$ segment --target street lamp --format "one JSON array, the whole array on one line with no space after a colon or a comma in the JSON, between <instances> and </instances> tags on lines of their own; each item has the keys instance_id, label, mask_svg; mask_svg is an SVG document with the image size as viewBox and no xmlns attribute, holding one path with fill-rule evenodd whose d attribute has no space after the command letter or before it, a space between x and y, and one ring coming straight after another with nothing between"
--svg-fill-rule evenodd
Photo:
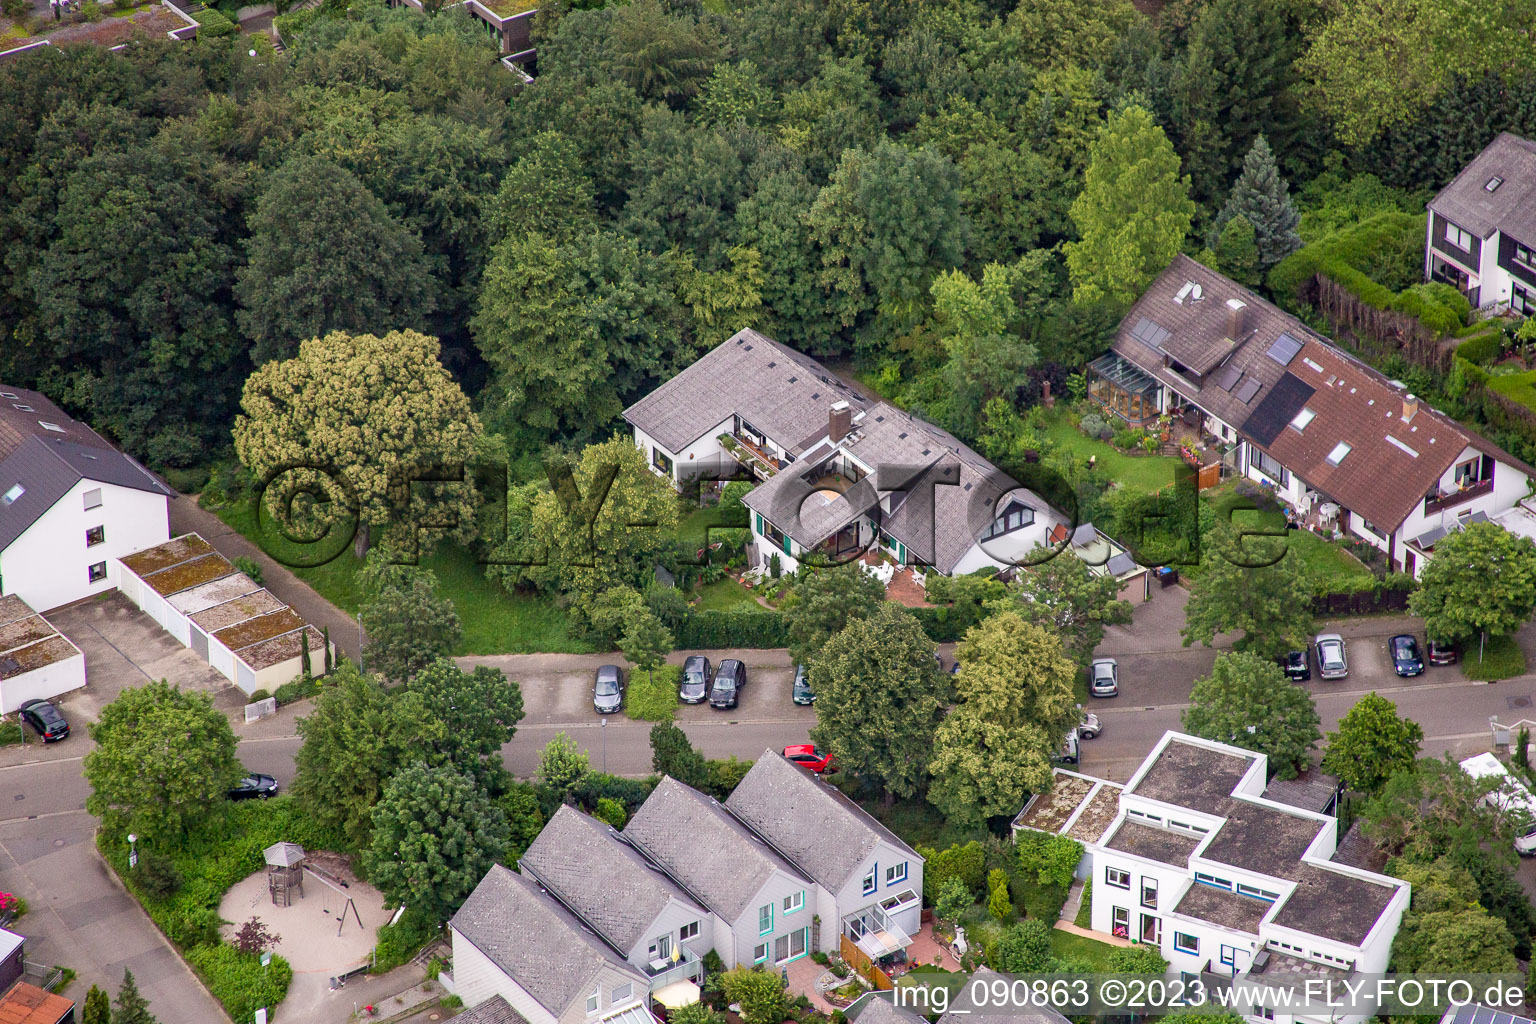
<instances>
[{"instance_id":1,"label":"street lamp","mask_svg":"<svg viewBox=\"0 0 1536 1024\"><path fill-rule=\"evenodd\" d=\"M129 861L130 869L136 868L137 863L136 842L138 837L134 834L130 833L127 837L130 844L130 854Z\"/></svg>"},{"instance_id":2,"label":"street lamp","mask_svg":"<svg viewBox=\"0 0 1536 1024\"><path fill-rule=\"evenodd\" d=\"M602 772L606 774L606 717L600 720L600 730L602 737Z\"/></svg>"}]
</instances>

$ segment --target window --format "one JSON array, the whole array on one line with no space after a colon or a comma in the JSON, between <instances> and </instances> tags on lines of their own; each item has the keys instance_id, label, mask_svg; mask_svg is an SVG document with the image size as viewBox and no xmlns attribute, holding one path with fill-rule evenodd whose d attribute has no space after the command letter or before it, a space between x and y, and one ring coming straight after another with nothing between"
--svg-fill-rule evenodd
<instances>
[{"instance_id":1,"label":"window","mask_svg":"<svg viewBox=\"0 0 1536 1024\"><path fill-rule=\"evenodd\" d=\"M760 943L754 947L753 958L753 963L761 963L767 960L769 946L767 943Z\"/></svg>"},{"instance_id":2,"label":"window","mask_svg":"<svg viewBox=\"0 0 1536 1024\"><path fill-rule=\"evenodd\" d=\"M809 928L803 928L790 934L789 938L790 946L790 960L797 959L806 954L808 947L808 940Z\"/></svg>"},{"instance_id":3,"label":"window","mask_svg":"<svg viewBox=\"0 0 1536 1024\"><path fill-rule=\"evenodd\" d=\"M1112 907L1112 932L1117 938L1129 938L1129 909L1121 907Z\"/></svg>"},{"instance_id":4,"label":"window","mask_svg":"<svg viewBox=\"0 0 1536 1024\"><path fill-rule=\"evenodd\" d=\"M765 904L759 908L759 934L767 934L773 930L774 909L772 904Z\"/></svg>"},{"instance_id":5,"label":"window","mask_svg":"<svg viewBox=\"0 0 1536 1024\"><path fill-rule=\"evenodd\" d=\"M673 472L673 460L669 457L658 447L653 447L652 466L666 475L671 476Z\"/></svg>"},{"instance_id":6,"label":"window","mask_svg":"<svg viewBox=\"0 0 1536 1024\"><path fill-rule=\"evenodd\" d=\"M1152 909L1157 909L1157 879L1143 876L1141 890L1141 906Z\"/></svg>"},{"instance_id":7,"label":"window","mask_svg":"<svg viewBox=\"0 0 1536 1024\"><path fill-rule=\"evenodd\" d=\"M39 420L38 422L40 426L49 431L54 432L64 433L65 429L58 424L47 421Z\"/></svg>"},{"instance_id":8,"label":"window","mask_svg":"<svg viewBox=\"0 0 1536 1024\"><path fill-rule=\"evenodd\" d=\"M862 879L861 886L861 893L865 895L873 893L876 888L876 870L872 868L870 872Z\"/></svg>"},{"instance_id":9,"label":"window","mask_svg":"<svg viewBox=\"0 0 1536 1024\"><path fill-rule=\"evenodd\" d=\"M1034 510L1017 501L1011 501L1006 508L988 527L981 539L989 539L1018 530L1033 524L1035 517Z\"/></svg>"},{"instance_id":10,"label":"window","mask_svg":"<svg viewBox=\"0 0 1536 1024\"><path fill-rule=\"evenodd\" d=\"M907 862L900 862L899 864L891 865L886 868L885 875L885 883L888 887L907 879L908 875L907 868Z\"/></svg>"},{"instance_id":11,"label":"window","mask_svg":"<svg viewBox=\"0 0 1536 1024\"><path fill-rule=\"evenodd\" d=\"M1266 900L1272 902L1278 899L1278 894L1250 885L1242 883L1238 883L1236 887L1238 894Z\"/></svg>"},{"instance_id":12,"label":"window","mask_svg":"<svg viewBox=\"0 0 1536 1024\"><path fill-rule=\"evenodd\" d=\"M805 893L803 890L784 898L782 910L784 914L791 914L803 908L805 897Z\"/></svg>"},{"instance_id":13,"label":"window","mask_svg":"<svg viewBox=\"0 0 1536 1024\"><path fill-rule=\"evenodd\" d=\"M1266 1007L1256 1005L1253 1009L1253 1015L1266 1020L1274 1020L1274 1011Z\"/></svg>"},{"instance_id":14,"label":"window","mask_svg":"<svg viewBox=\"0 0 1536 1024\"><path fill-rule=\"evenodd\" d=\"M1290 426L1299 432L1305 431L1305 429L1315 417L1316 413L1308 408L1303 407L1290 422Z\"/></svg>"},{"instance_id":15,"label":"window","mask_svg":"<svg viewBox=\"0 0 1536 1024\"><path fill-rule=\"evenodd\" d=\"M1351 520L1356 523L1366 532L1379 538L1384 536L1381 530L1367 520L1355 514Z\"/></svg>"},{"instance_id":16,"label":"window","mask_svg":"<svg viewBox=\"0 0 1536 1024\"><path fill-rule=\"evenodd\" d=\"M1353 448L1346 442L1341 441L1332 449L1326 459L1330 465L1339 466L1345 458Z\"/></svg>"},{"instance_id":17,"label":"window","mask_svg":"<svg viewBox=\"0 0 1536 1024\"><path fill-rule=\"evenodd\" d=\"M83 492L84 509L89 510L101 507L103 503L101 490L98 488Z\"/></svg>"},{"instance_id":18,"label":"window","mask_svg":"<svg viewBox=\"0 0 1536 1024\"><path fill-rule=\"evenodd\" d=\"M1211 875L1206 873L1196 872L1195 877L1196 881L1201 883L1228 890L1229 891L1233 888L1233 884L1230 880Z\"/></svg>"},{"instance_id":19,"label":"window","mask_svg":"<svg viewBox=\"0 0 1536 1024\"><path fill-rule=\"evenodd\" d=\"M611 992L610 999L610 1004L616 1004L631 998L633 990L633 985L629 981L624 984L613 988Z\"/></svg>"},{"instance_id":20,"label":"window","mask_svg":"<svg viewBox=\"0 0 1536 1024\"><path fill-rule=\"evenodd\" d=\"M0 391L0 398L9 399L16 399L20 396L13 392Z\"/></svg>"},{"instance_id":21,"label":"window","mask_svg":"<svg viewBox=\"0 0 1536 1024\"><path fill-rule=\"evenodd\" d=\"M18 483L12 486L2 495L0 495L0 508L6 507L12 504L22 496L25 492L25 488L22 484Z\"/></svg>"},{"instance_id":22,"label":"window","mask_svg":"<svg viewBox=\"0 0 1536 1024\"><path fill-rule=\"evenodd\" d=\"M1105 867L1105 881L1107 885L1124 889L1130 889L1131 877L1129 871L1113 867Z\"/></svg>"},{"instance_id":23,"label":"window","mask_svg":"<svg viewBox=\"0 0 1536 1024\"><path fill-rule=\"evenodd\" d=\"M683 926L679 932L679 937L680 941L685 941L697 937L699 933L699 922L695 921Z\"/></svg>"},{"instance_id":24,"label":"window","mask_svg":"<svg viewBox=\"0 0 1536 1024\"><path fill-rule=\"evenodd\" d=\"M1449 244L1469 254L1472 250L1472 237L1470 233L1453 224L1445 222L1445 238Z\"/></svg>"},{"instance_id":25,"label":"window","mask_svg":"<svg viewBox=\"0 0 1536 1024\"><path fill-rule=\"evenodd\" d=\"M1141 914L1140 942L1156 945L1160 943L1160 920L1156 915Z\"/></svg>"},{"instance_id":26,"label":"window","mask_svg":"<svg viewBox=\"0 0 1536 1024\"><path fill-rule=\"evenodd\" d=\"M1252 454L1251 465L1260 472L1274 480L1283 488L1289 486L1289 474L1280 463L1266 452L1256 447L1249 447Z\"/></svg>"},{"instance_id":27,"label":"window","mask_svg":"<svg viewBox=\"0 0 1536 1024\"><path fill-rule=\"evenodd\" d=\"M1536 270L1536 254L1529 247L1515 243L1513 257L1514 262L1530 270Z\"/></svg>"},{"instance_id":28,"label":"window","mask_svg":"<svg viewBox=\"0 0 1536 1024\"><path fill-rule=\"evenodd\" d=\"M88 566L88 582L93 583L106 579L107 575L107 566L105 561Z\"/></svg>"},{"instance_id":29,"label":"window","mask_svg":"<svg viewBox=\"0 0 1536 1024\"><path fill-rule=\"evenodd\" d=\"M774 959L775 963L783 963L789 959L789 935L783 935L776 938L774 945L775 949L775 954Z\"/></svg>"},{"instance_id":30,"label":"window","mask_svg":"<svg viewBox=\"0 0 1536 1024\"><path fill-rule=\"evenodd\" d=\"M600 995L600 991L594 991L587 997L585 1005L587 1014L594 1014L598 1011Z\"/></svg>"},{"instance_id":31,"label":"window","mask_svg":"<svg viewBox=\"0 0 1536 1024\"><path fill-rule=\"evenodd\" d=\"M13 408L19 411L28 412L34 411L32 406L24 404L13 404Z\"/></svg>"},{"instance_id":32,"label":"window","mask_svg":"<svg viewBox=\"0 0 1536 1024\"><path fill-rule=\"evenodd\" d=\"M1528 316L1536 313L1536 294L1518 284L1512 284L1510 304L1512 310L1522 315Z\"/></svg>"},{"instance_id":33,"label":"window","mask_svg":"<svg viewBox=\"0 0 1536 1024\"><path fill-rule=\"evenodd\" d=\"M1236 947L1226 945L1222 945L1220 949L1220 962L1225 965L1235 968L1237 951Z\"/></svg>"},{"instance_id":34,"label":"window","mask_svg":"<svg viewBox=\"0 0 1536 1024\"><path fill-rule=\"evenodd\" d=\"M1189 954L1198 955L1199 951L1199 940L1196 936L1186 933L1175 931L1174 936L1174 946L1175 950Z\"/></svg>"},{"instance_id":35,"label":"window","mask_svg":"<svg viewBox=\"0 0 1536 1024\"><path fill-rule=\"evenodd\" d=\"M95 546L104 542L104 525L99 525L86 530L86 543L87 547Z\"/></svg>"}]
</instances>

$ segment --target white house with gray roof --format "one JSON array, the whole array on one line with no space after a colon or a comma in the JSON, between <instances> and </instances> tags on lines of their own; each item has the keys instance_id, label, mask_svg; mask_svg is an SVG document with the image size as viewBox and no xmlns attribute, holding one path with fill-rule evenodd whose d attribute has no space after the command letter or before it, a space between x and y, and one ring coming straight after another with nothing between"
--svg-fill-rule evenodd
<instances>
[{"instance_id":1,"label":"white house with gray roof","mask_svg":"<svg viewBox=\"0 0 1536 1024\"><path fill-rule=\"evenodd\" d=\"M1504 131L1494 138L1466 167L1427 204L1428 216L1424 271L1426 279L1447 282L1466 294L1472 306L1490 313L1508 309L1525 316L1536 313L1536 143Z\"/></svg>"},{"instance_id":2,"label":"white house with gray roof","mask_svg":"<svg viewBox=\"0 0 1536 1024\"><path fill-rule=\"evenodd\" d=\"M680 486L694 479L747 478L759 484L744 500L751 511L752 564L794 572L809 551L842 562L877 546L901 564L924 565L952 575L1019 564L1049 542L1050 533L1066 517L949 433L883 401L869 399L819 363L756 332L743 329L624 411L653 470ZM1121 576L1137 569L1125 552L1107 541L1103 570Z\"/></svg>"},{"instance_id":3,"label":"white house with gray roof","mask_svg":"<svg viewBox=\"0 0 1536 1024\"><path fill-rule=\"evenodd\" d=\"M807 956L813 949L812 918L816 913L815 882L717 801L666 776L622 830L624 838L665 871L672 881L711 912L714 933L708 941L728 966L762 964L771 969Z\"/></svg>"},{"instance_id":4,"label":"white house with gray roof","mask_svg":"<svg viewBox=\"0 0 1536 1024\"><path fill-rule=\"evenodd\" d=\"M1086 847L1094 878L1092 929L1156 946L1174 970L1267 981L1282 975L1343 979L1386 971L1393 941L1411 896L1408 883L1352 865L1338 847L1337 821L1334 817L1267 797L1267 759L1263 754L1183 734L1166 732L1120 793L1117 817L1099 840ZM1272 1006L1256 1016L1280 1022L1328 1020L1290 1014ZM1363 1017L1341 1016L1335 1024L1353 1024Z\"/></svg>"},{"instance_id":5,"label":"white house with gray roof","mask_svg":"<svg viewBox=\"0 0 1536 1024\"><path fill-rule=\"evenodd\" d=\"M725 807L815 882L816 913L821 919L820 949L835 949L843 936L875 961L905 949L920 926L924 860L919 854L842 793L771 751L765 751L727 799Z\"/></svg>"},{"instance_id":6,"label":"white house with gray roof","mask_svg":"<svg viewBox=\"0 0 1536 1024\"><path fill-rule=\"evenodd\" d=\"M561 805L522 857L518 866L647 978L651 993L672 989L678 1001L663 993L663 1004L697 1001L698 991L685 983L702 981L702 957L710 948L720 924L710 911L682 889L614 828L568 805Z\"/></svg>"},{"instance_id":7,"label":"white house with gray roof","mask_svg":"<svg viewBox=\"0 0 1536 1024\"><path fill-rule=\"evenodd\" d=\"M450 921L453 954L452 991L474 1008L499 997L528 1024L657 1024L648 1009L649 982L645 974L617 955L604 939L584 925L534 880L495 864Z\"/></svg>"}]
</instances>

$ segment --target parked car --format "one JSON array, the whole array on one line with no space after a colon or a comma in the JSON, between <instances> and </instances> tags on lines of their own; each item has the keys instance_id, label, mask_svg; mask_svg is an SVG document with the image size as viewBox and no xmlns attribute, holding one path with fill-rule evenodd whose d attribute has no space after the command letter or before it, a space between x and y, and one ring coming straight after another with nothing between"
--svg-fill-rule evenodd
<instances>
[{"instance_id":1,"label":"parked car","mask_svg":"<svg viewBox=\"0 0 1536 1024\"><path fill-rule=\"evenodd\" d=\"M1405 677L1417 676L1424 672L1425 666L1416 637L1410 634L1398 634L1388 639L1388 647L1392 658L1394 670L1398 676Z\"/></svg>"},{"instance_id":2,"label":"parked car","mask_svg":"<svg viewBox=\"0 0 1536 1024\"><path fill-rule=\"evenodd\" d=\"M715 673L708 701L712 707L721 709L737 707L740 695L746 681L746 669L741 661L734 659L726 659L720 663Z\"/></svg>"},{"instance_id":3,"label":"parked car","mask_svg":"<svg viewBox=\"0 0 1536 1024\"><path fill-rule=\"evenodd\" d=\"M792 762L817 774L835 770L835 759L832 754L821 751L812 744L787 745L783 750L783 756Z\"/></svg>"},{"instance_id":4,"label":"parked car","mask_svg":"<svg viewBox=\"0 0 1536 1024\"><path fill-rule=\"evenodd\" d=\"M1089 712L1085 712L1082 721L1077 730L1081 740L1091 740L1097 738L1102 731L1102 726L1096 714Z\"/></svg>"},{"instance_id":5,"label":"parked car","mask_svg":"<svg viewBox=\"0 0 1536 1024\"><path fill-rule=\"evenodd\" d=\"M709 659L701 655L688 656L684 663L678 699L687 704L697 704L707 700L711 669Z\"/></svg>"},{"instance_id":6,"label":"parked car","mask_svg":"<svg viewBox=\"0 0 1536 1024\"><path fill-rule=\"evenodd\" d=\"M621 709L623 693L623 673L619 666L605 664L597 669L594 686L594 708L600 714L616 713Z\"/></svg>"},{"instance_id":7,"label":"parked car","mask_svg":"<svg viewBox=\"0 0 1536 1024\"><path fill-rule=\"evenodd\" d=\"M1310 658L1307 650L1298 650L1290 652L1278 660L1288 678L1294 682L1309 681L1312 677Z\"/></svg>"},{"instance_id":8,"label":"parked car","mask_svg":"<svg viewBox=\"0 0 1536 1024\"><path fill-rule=\"evenodd\" d=\"M23 703L19 709L20 717L42 737L45 743L59 741L67 738L70 734L69 724L60 711L46 700L34 699Z\"/></svg>"},{"instance_id":9,"label":"parked car","mask_svg":"<svg viewBox=\"0 0 1536 1024\"><path fill-rule=\"evenodd\" d=\"M792 702L797 705L813 705L815 701L815 694L811 688L808 679L808 668L802 664L796 664L792 692Z\"/></svg>"},{"instance_id":10,"label":"parked car","mask_svg":"<svg viewBox=\"0 0 1536 1024\"><path fill-rule=\"evenodd\" d=\"M1113 697L1118 695L1118 673L1116 660L1112 658L1098 658L1091 663L1089 674L1089 692L1093 697Z\"/></svg>"},{"instance_id":11,"label":"parked car","mask_svg":"<svg viewBox=\"0 0 1536 1024\"><path fill-rule=\"evenodd\" d=\"M1427 643L1427 661L1433 665L1450 665L1456 663L1458 656L1457 647L1453 644L1430 639Z\"/></svg>"},{"instance_id":12,"label":"parked car","mask_svg":"<svg viewBox=\"0 0 1536 1024\"><path fill-rule=\"evenodd\" d=\"M1075 728L1068 731L1064 739L1061 750L1051 758L1051 762L1056 765L1075 766L1080 763L1080 730Z\"/></svg>"},{"instance_id":13,"label":"parked car","mask_svg":"<svg viewBox=\"0 0 1536 1024\"><path fill-rule=\"evenodd\" d=\"M1319 675L1322 680L1339 680L1347 677L1348 669L1346 645L1344 639L1338 634L1321 634L1316 637L1314 643Z\"/></svg>"},{"instance_id":14,"label":"parked car","mask_svg":"<svg viewBox=\"0 0 1536 1024\"><path fill-rule=\"evenodd\" d=\"M272 776L260 773L249 773L227 792L229 800L266 799L277 795L280 786Z\"/></svg>"}]
</instances>

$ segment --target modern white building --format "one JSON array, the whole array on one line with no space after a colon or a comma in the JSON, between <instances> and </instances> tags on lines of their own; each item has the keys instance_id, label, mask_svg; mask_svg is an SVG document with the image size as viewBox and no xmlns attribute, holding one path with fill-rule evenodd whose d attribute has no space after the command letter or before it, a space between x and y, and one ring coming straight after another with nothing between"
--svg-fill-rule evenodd
<instances>
[{"instance_id":1,"label":"modern white building","mask_svg":"<svg viewBox=\"0 0 1536 1024\"><path fill-rule=\"evenodd\" d=\"M12 714L25 702L35 699L49 699L87 684L84 654L40 615L36 614L19 596L10 595L0 598L0 713Z\"/></svg>"},{"instance_id":2,"label":"modern white building","mask_svg":"<svg viewBox=\"0 0 1536 1024\"><path fill-rule=\"evenodd\" d=\"M1514 509L1530 492L1535 470L1308 329L1305 324L1231 280L1181 253L1141 296L1121 323L1112 351L1089 366L1089 393L1108 413L1132 423L1144 423L1162 413L1178 415L1231 447L1226 462L1233 470L1264 487L1302 516L1314 516L1320 525L1344 531L1382 550L1394 568L1417 575L1440 539L1463 526Z\"/></svg>"},{"instance_id":3,"label":"modern white building","mask_svg":"<svg viewBox=\"0 0 1536 1024\"><path fill-rule=\"evenodd\" d=\"M1507 309L1524 316L1536 313L1536 143L1506 132L1500 134L1427 204L1428 214L1424 278L1449 283L1467 295L1472 306L1488 314Z\"/></svg>"},{"instance_id":4,"label":"modern white building","mask_svg":"<svg viewBox=\"0 0 1536 1024\"><path fill-rule=\"evenodd\" d=\"M1268 797L1266 756L1228 745L1168 731L1119 793L1118 813L1106 833L1086 849L1093 871L1092 928L1156 947L1175 971L1257 980L1295 974L1342 979L1386 971L1392 943L1411 896L1408 883L1353 865L1339 853L1336 818ZM1257 1016L1274 1021L1329 1021L1268 1008ZM1345 1016L1334 1024L1352 1024L1363 1016Z\"/></svg>"},{"instance_id":5,"label":"modern white building","mask_svg":"<svg viewBox=\"0 0 1536 1024\"><path fill-rule=\"evenodd\" d=\"M139 464L35 391L0 386L0 595L17 594L35 609L47 610L111 590L117 585L116 558L169 538L168 501L174 492Z\"/></svg>"}]
</instances>

